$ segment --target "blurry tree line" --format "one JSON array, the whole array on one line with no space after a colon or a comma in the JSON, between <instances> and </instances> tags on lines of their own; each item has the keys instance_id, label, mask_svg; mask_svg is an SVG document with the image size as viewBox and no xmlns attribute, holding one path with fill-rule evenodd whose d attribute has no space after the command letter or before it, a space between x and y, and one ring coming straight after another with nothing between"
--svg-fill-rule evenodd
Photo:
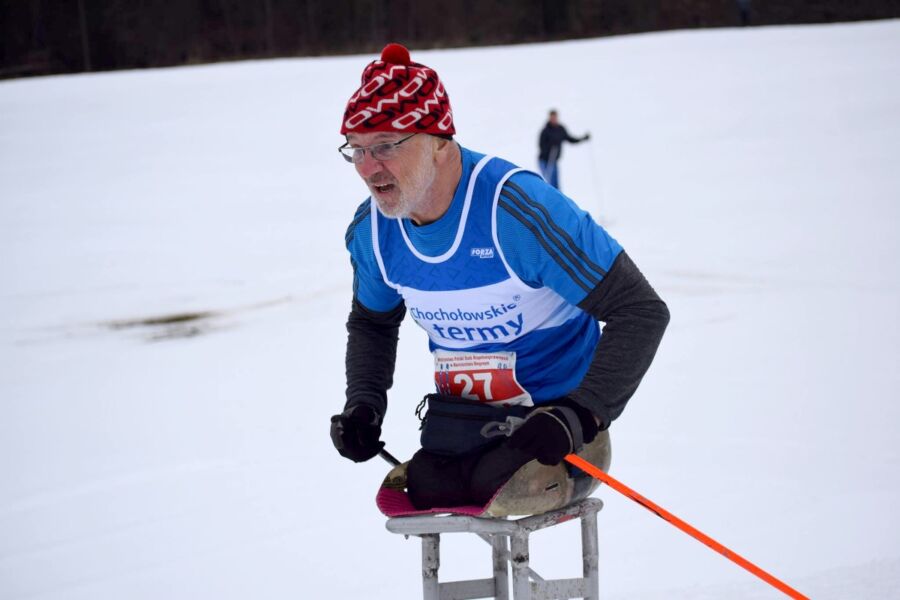
<instances>
[{"instance_id":1,"label":"blurry tree line","mask_svg":"<svg viewBox=\"0 0 900 600\"><path fill-rule=\"evenodd\" d=\"M398 41L417 49L535 42L684 28L831 22L900 17L900 0L439 0L0 0L0 77L191 64L238 59L378 52L387 41Z\"/></svg>"}]
</instances>

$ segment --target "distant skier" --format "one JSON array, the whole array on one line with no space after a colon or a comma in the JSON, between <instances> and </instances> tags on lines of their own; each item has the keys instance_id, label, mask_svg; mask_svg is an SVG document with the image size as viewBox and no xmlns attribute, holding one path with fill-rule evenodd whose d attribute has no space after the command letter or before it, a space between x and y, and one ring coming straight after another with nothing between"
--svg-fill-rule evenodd
<instances>
[{"instance_id":1,"label":"distant skier","mask_svg":"<svg viewBox=\"0 0 900 600\"><path fill-rule=\"evenodd\" d=\"M590 139L590 132L579 138L571 136L562 124L558 120L558 114L556 110L550 110L547 122L539 135L539 165L542 176L549 183L558 189L561 189L559 182L559 161L561 157L562 145L564 141L576 144Z\"/></svg>"},{"instance_id":2,"label":"distant skier","mask_svg":"<svg viewBox=\"0 0 900 600\"><path fill-rule=\"evenodd\" d=\"M595 479L568 471L563 457L575 451L605 468L609 466L609 424L618 417L649 367L668 321L668 309L618 243L570 200L533 173L459 146L453 139L455 129L449 98L435 70L411 61L406 47L391 43L363 70L361 86L348 101L341 128L347 142L338 149L367 185L371 196L360 205L345 235L354 275L346 359L347 389L344 411L331 419L331 437L340 455L361 463L382 451L381 428L393 379L399 326L407 311L429 336L438 394L429 395L421 448L408 463L402 483L416 509L491 503L489 514L525 514L553 509L588 495L596 486Z\"/></svg>"}]
</instances>

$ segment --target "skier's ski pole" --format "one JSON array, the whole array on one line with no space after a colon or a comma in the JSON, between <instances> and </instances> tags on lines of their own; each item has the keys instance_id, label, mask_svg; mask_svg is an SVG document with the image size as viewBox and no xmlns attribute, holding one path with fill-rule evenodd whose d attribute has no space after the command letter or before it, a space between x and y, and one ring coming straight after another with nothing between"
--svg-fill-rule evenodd
<instances>
[{"instance_id":1,"label":"skier's ski pole","mask_svg":"<svg viewBox=\"0 0 900 600\"><path fill-rule=\"evenodd\" d=\"M565 460L597 479L605 483L620 493L636 502L722 555L757 576L795 600L809 600L808 598L778 579L756 566L682 520L623 484L589 462L574 454L569 454Z\"/></svg>"},{"instance_id":2,"label":"skier's ski pole","mask_svg":"<svg viewBox=\"0 0 900 600\"><path fill-rule=\"evenodd\" d=\"M603 190L601 186L598 182L597 171L600 169L595 157L593 138L589 138L588 143L590 162L590 167L593 190L597 201L597 211L596 220L602 227L608 224L608 219L603 202Z\"/></svg>"},{"instance_id":3,"label":"skier's ski pole","mask_svg":"<svg viewBox=\"0 0 900 600\"><path fill-rule=\"evenodd\" d=\"M392 455L389 452L382 448L378 454L386 461L393 466L396 466L400 464L400 461Z\"/></svg>"}]
</instances>

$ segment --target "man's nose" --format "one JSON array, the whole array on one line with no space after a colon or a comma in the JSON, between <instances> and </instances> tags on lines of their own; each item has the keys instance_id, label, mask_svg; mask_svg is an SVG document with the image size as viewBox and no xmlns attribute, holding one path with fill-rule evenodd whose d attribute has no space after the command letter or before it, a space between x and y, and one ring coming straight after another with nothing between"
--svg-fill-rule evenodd
<instances>
[{"instance_id":1,"label":"man's nose","mask_svg":"<svg viewBox=\"0 0 900 600\"><path fill-rule=\"evenodd\" d=\"M366 151L363 155L362 159L358 162L354 163L357 171L362 178L367 178L379 172L382 168L382 163L372 158L370 152Z\"/></svg>"}]
</instances>

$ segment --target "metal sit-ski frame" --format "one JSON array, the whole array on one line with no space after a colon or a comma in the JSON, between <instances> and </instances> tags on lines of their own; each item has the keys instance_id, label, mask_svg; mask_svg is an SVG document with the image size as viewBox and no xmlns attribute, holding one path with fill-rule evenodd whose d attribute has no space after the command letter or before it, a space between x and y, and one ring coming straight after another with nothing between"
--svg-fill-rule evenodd
<instances>
[{"instance_id":1,"label":"metal sit-ski frame","mask_svg":"<svg viewBox=\"0 0 900 600\"><path fill-rule=\"evenodd\" d=\"M428 515L390 518L385 525L389 531L407 536L414 535L422 538L422 565L424 600L464 600L482 598L510 599L508 562L512 564L512 597L516 600L541 600L583 598L587 600L599 600L597 533L597 513L604 505L599 499L587 498L569 506L545 513L513 520L456 515L437 516ZM582 556L583 578L545 580L529 567L529 535L533 532L574 519L581 518ZM492 546L493 574L491 578L439 583L438 574L440 563L440 533L474 532Z\"/></svg>"}]
</instances>

